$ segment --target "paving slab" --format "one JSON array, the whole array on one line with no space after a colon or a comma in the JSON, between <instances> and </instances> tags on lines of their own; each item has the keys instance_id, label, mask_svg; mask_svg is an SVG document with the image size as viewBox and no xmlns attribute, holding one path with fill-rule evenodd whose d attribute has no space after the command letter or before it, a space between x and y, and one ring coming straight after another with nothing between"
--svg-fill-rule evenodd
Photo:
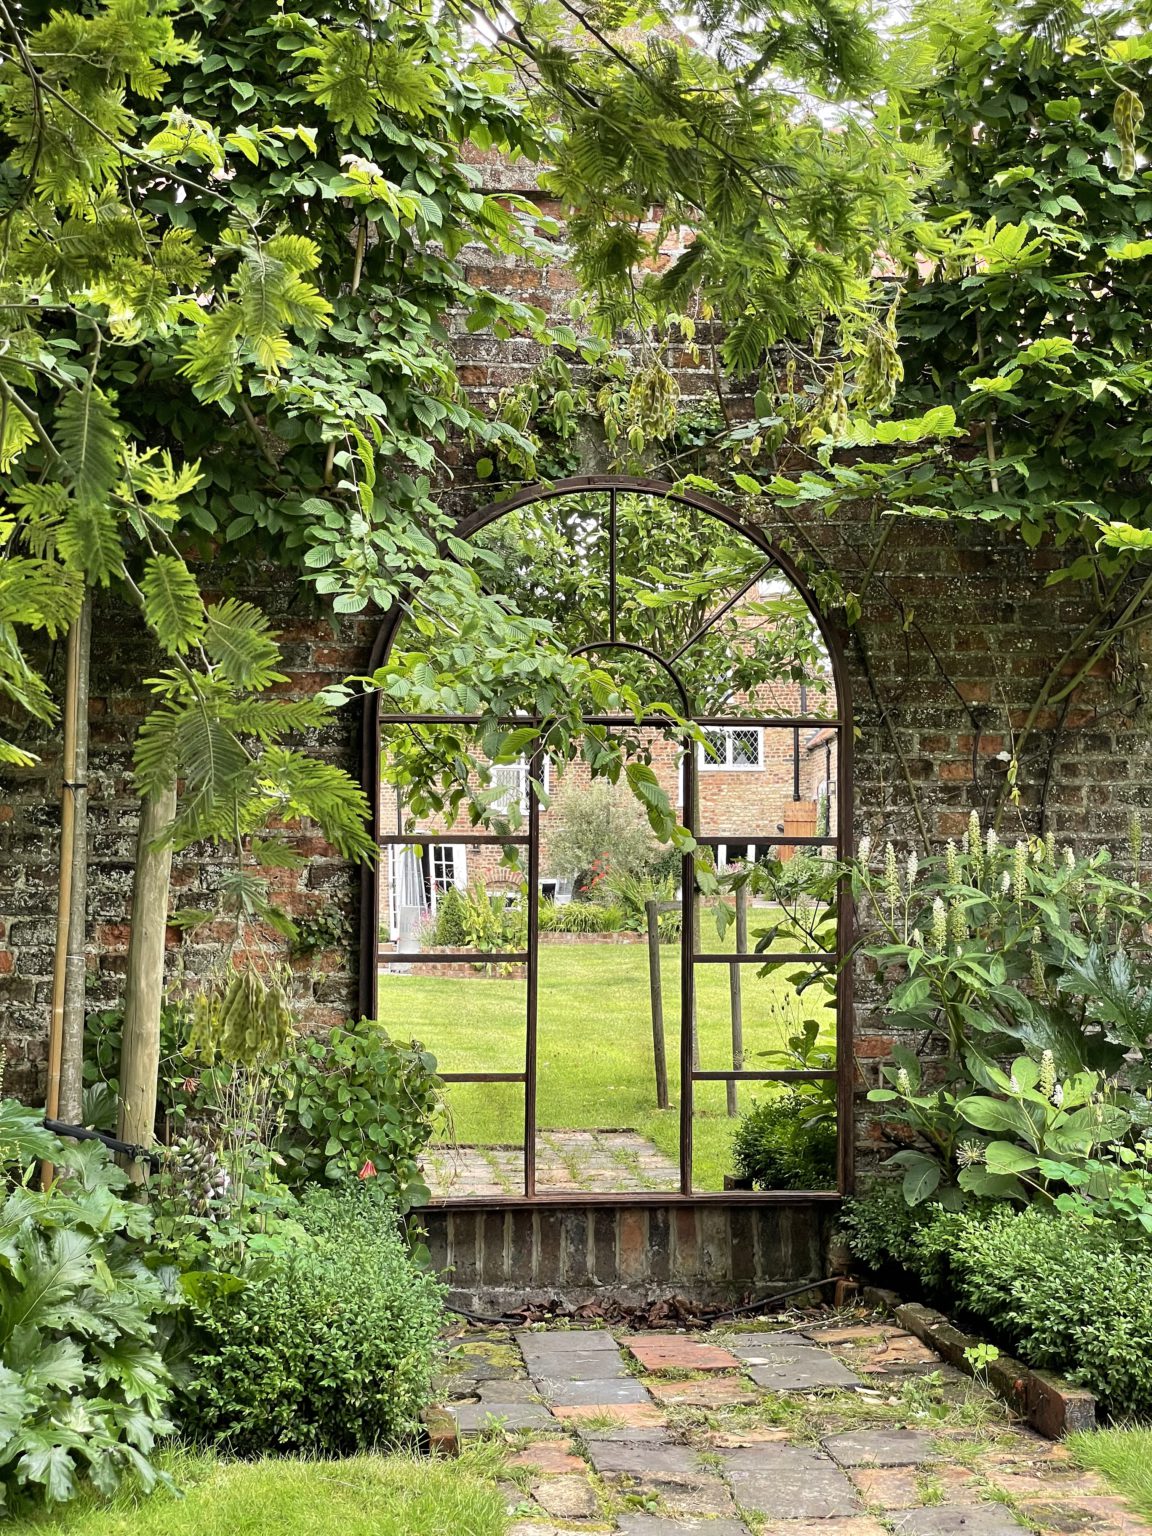
<instances>
[{"instance_id":1,"label":"paving slab","mask_svg":"<svg viewBox=\"0 0 1152 1536\"><path fill-rule=\"evenodd\" d=\"M567 1352L559 1354L533 1354L525 1358L531 1377L557 1380L585 1380L632 1379L618 1353L590 1352L586 1353Z\"/></svg>"},{"instance_id":2,"label":"paving slab","mask_svg":"<svg viewBox=\"0 0 1152 1536\"><path fill-rule=\"evenodd\" d=\"M600 1512L600 1505L592 1486L585 1474L571 1474L542 1478L533 1484L532 1493L537 1504L551 1517L562 1520L586 1520L595 1516Z\"/></svg>"},{"instance_id":3,"label":"paving slab","mask_svg":"<svg viewBox=\"0 0 1152 1536\"><path fill-rule=\"evenodd\" d=\"M724 1348L742 1358L748 1355L757 1356L797 1349L804 1350L817 1347L809 1339L799 1332L781 1330L774 1332L742 1332L718 1335L717 1342Z\"/></svg>"},{"instance_id":4,"label":"paving slab","mask_svg":"<svg viewBox=\"0 0 1152 1536\"><path fill-rule=\"evenodd\" d=\"M605 1329L574 1329L545 1331L520 1330L513 1336L520 1349L544 1347L555 1354L568 1350L579 1352L598 1350L610 1353L618 1352L619 1346L613 1335Z\"/></svg>"},{"instance_id":5,"label":"paving slab","mask_svg":"<svg viewBox=\"0 0 1152 1536\"><path fill-rule=\"evenodd\" d=\"M644 1383L651 1394L663 1404L697 1407L712 1409L741 1405L751 1405L759 1400L758 1396L744 1381L716 1375L712 1379L697 1381L675 1381L649 1380Z\"/></svg>"},{"instance_id":6,"label":"paving slab","mask_svg":"<svg viewBox=\"0 0 1152 1536\"><path fill-rule=\"evenodd\" d=\"M1022 1528L1003 1504L980 1503L929 1506L892 1515L893 1529L901 1536L1018 1536Z\"/></svg>"},{"instance_id":7,"label":"paving slab","mask_svg":"<svg viewBox=\"0 0 1152 1536\"><path fill-rule=\"evenodd\" d=\"M693 1536L749 1536L748 1528L740 1520L699 1518L688 1516L675 1518L639 1513L622 1513L617 1518L617 1527L622 1536Z\"/></svg>"},{"instance_id":8,"label":"paving slab","mask_svg":"<svg viewBox=\"0 0 1152 1536\"><path fill-rule=\"evenodd\" d=\"M940 1454L932 1436L918 1431L895 1429L857 1431L830 1436L822 1441L824 1448L842 1466L887 1468L917 1466L940 1459Z\"/></svg>"},{"instance_id":9,"label":"paving slab","mask_svg":"<svg viewBox=\"0 0 1152 1536\"><path fill-rule=\"evenodd\" d=\"M481 1381L476 1384L476 1391L469 1395L478 1396L482 1402L519 1403L541 1401L535 1385L530 1379L504 1381Z\"/></svg>"},{"instance_id":10,"label":"paving slab","mask_svg":"<svg viewBox=\"0 0 1152 1536\"><path fill-rule=\"evenodd\" d=\"M851 1480L859 1490L865 1504L888 1511L912 1509L926 1504L921 1475L915 1467L858 1467L850 1471ZM934 1464L929 1474L933 1487L939 1489L949 1502L959 1502L980 1497L980 1481L974 1472L964 1467Z\"/></svg>"},{"instance_id":11,"label":"paving slab","mask_svg":"<svg viewBox=\"0 0 1152 1536\"><path fill-rule=\"evenodd\" d=\"M518 1402L504 1403L481 1402L477 1403L455 1403L448 1405L447 1411L454 1417L460 1434L478 1434L494 1427L494 1421L499 1420L507 1430L558 1429L559 1425L543 1404Z\"/></svg>"},{"instance_id":12,"label":"paving slab","mask_svg":"<svg viewBox=\"0 0 1152 1536\"><path fill-rule=\"evenodd\" d=\"M650 1486L662 1484L693 1485L708 1476L695 1450L683 1445L657 1445L636 1441L596 1441L588 1444L588 1456L595 1470L605 1477L628 1477Z\"/></svg>"},{"instance_id":13,"label":"paving slab","mask_svg":"<svg viewBox=\"0 0 1152 1536\"><path fill-rule=\"evenodd\" d=\"M625 1346L647 1370L738 1371L742 1362L732 1353L698 1338L663 1334L647 1334L625 1339Z\"/></svg>"},{"instance_id":14,"label":"paving slab","mask_svg":"<svg viewBox=\"0 0 1152 1536\"><path fill-rule=\"evenodd\" d=\"M791 1521L765 1521L758 1528L758 1536L889 1536L885 1526L875 1518L863 1515L849 1518L837 1518L810 1522L801 1520Z\"/></svg>"},{"instance_id":15,"label":"paving slab","mask_svg":"<svg viewBox=\"0 0 1152 1536\"><path fill-rule=\"evenodd\" d=\"M863 1382L841 1362L826 1352L813 1349L802 1355L761 1364L747 1364L744 1371L756 1384L766 1390L780 1392L860 1387Z\"/></svg>"},{"instance_id":16,"label":"paving slab","mask_svg":"<svg viewBox=\"0 0 1152 1536\"><path fill-rule=\"evenodd\" d=\"M633 1378L585 1380L556 1379L541 1377L536 1380L542 1397L549 1403L564 1406L603 1406L606 1410L617 1404L649 1403L650 1399L642 1383Z\"/></svg>"},{"instance_id":17,"label":"paving slab","mask_svg":"<svg viewBox=\"0 0 1152 1536\"><path fill-rule=\"evenodd\" d=\"M568 1424L581 1434L589 1434L589 1425L610 1416L615 1425L639 1429L665 1429L667 1424L666 1416L662 1409L648 1401L603 1405L555 1404L552 1409L556 1418ZM630 1438L625 1433L621 1438Z\"/></svg>"},{"instance_id":18,"label":"paving slab","mask_svg":"<svg viewBox=\"0 0 1152 1536\"><path fill-rule=\"evenodd\" d=\"M723 1470L738 1504L744 1510L776 1519L822 1519L853 1514L859 1510L859 1503L855 1490L843 1471L828 1457L811 1448L786 1444L768 1444L720 1452Z\"/></svg>"},{"instance_id":19,"label":"paving slab","mask_svg":"<svg viewBox=\"0 0 1152 1536\"><path fill-rule=\"evenodd\" d=\"M559 1475L570 1473L586 1473L587 1467L584 1459L569 1452L565 1442L558 1440L539 1440L531 1443L507 1460L509 1466L528 1469L540 1474Z\"/></svg>"}]
</instances>

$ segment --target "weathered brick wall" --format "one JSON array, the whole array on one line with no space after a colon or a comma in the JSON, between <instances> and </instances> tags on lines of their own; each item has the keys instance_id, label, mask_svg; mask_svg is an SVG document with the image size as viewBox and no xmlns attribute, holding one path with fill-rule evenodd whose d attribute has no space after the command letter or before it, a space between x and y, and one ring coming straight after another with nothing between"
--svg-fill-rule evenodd
<instances>
[{"instance_id":1,"label":"weathered brick wall","mask_svg":"<svg viewBox=\"0 0 1152 1536\"><path fill-rule=\"evenodd\" d=\"M907 842L959 834L971 809L992 805L1002 782L1002 762L1042 683L1086 615L1080 598L1071 586L1046 587L1051 560L979 528L908 520L893 527L864 599L862 620L843 641L856 727L853 820L856 834ZM1152 748L1146 721L1130 703L1151 652L1134 638L1123 669L1103 663L1064 711L1042 711L1021 771L1022 825L1036 829L1035 806L1046 791L1047 826L1082 846L1123 843L1133 810L1152 836ZM41 1094L51 968L60 774L57 738L32 735L42 761L33 771L0 771L0 1031L9 1049L11 1086L32 1099ZM91 1006L100 1008L120 999L135 848L136 809L128 777L133 732L148 704L133 683L161 665L133 618L103 602L98 613L93 666L89 960ZM355 1011L359 876L312 835L302 832L297 845L309 856L306 868L281 875L284 905L301 917L340 915L346 941L296 960L299 1016L305 1027L324 1028ZM337 631L314 613L302 587L252 579L249 592L270 614L284 637L290 688L312 688L365 669L376 625L370 616L342 622ZM834 569L850 589L859 589L879 534L864 511L829 518L757 507L765 532L799 558ZM529 342L465 335L455 339L461 379L479 402L528 377L539 353ZM553 310L567 301L573 286L559 245L553 263L533 270L474 252L471 258L487 286L516 292ZM856 1051L861 1087L873 1082L893 1043L880 1024L869 977L858 977ZM177 855L174 879L180 904L209 903L220 882L220 855L195 847ZM170 933L171 972L198 975L214 962L212 937ZM711 398L713 387L706 329L699 363L684 353L672 359L686 400ZM352 711L316 745L333 760L359 770L358 721ZM861 1160L874 1159L878 1133L862 1113L857 1128ZM452 501L464 511L492 492L456 488ZM589 437L585 473L605 468L596 437ZM497 165L492 178L513 186L524 178ZM1002 830L1011 839L1019 822L1010 810ZM55 685L62 679L62 655L51 668Z\"/></svg>"}]
</instances>

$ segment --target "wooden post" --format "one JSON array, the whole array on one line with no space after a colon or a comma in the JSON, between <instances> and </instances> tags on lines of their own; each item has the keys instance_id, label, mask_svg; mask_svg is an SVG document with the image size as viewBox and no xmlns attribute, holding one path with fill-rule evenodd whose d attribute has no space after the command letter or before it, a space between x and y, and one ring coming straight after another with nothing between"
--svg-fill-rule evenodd
<instances>
[{"instance_id":1,"label":"wooden post","mask_svg":"<svg viewBox=\"0 0 1152 1536\"><path fill-rule=\"evenodd\" d=\"M742 1014L742 966L734 962L730 967L731 1036L733 1070L742 1070L744 1062ZM748 937L748 886L742 883L735 892L736 924L735 942L737 955L747 953ZM738 1084L730 1080L726 1083L728 1116L733 1117L738 1114Z\"/></svg>"},{"instance_id":2,"label":"wooden post","mask_svg":"<svg viewBox=\"0 0 1152 1536\"><path fill-rule=\"evenodd\" d=\"M165 939L173 848L165 836L176 815L176 784L142 800L129 944L120 1070L119 1138L146 1147L153 1143L160 1047L160 1023L164 975ZM143 1182L146 1170L140 1163L131 1163L128 1170L135 1182Z\"/></svg>"},{"instance_id":3,"label":"wooden post","mask_svg":"<svg viewBox=\"0 0 1152 1536\"><path fill-rule=\"evenodd\" d=\"M657 1104L658 1109L668 1109L669 1097L663 1013L659 922L658 904L653 898L645 902L650 981L650 993Z\"/></svg>"},{"instance_id":4,"label":"wooden post","mask_svg":"<svg viewBox=\"0 0 1152 1536\"><path fill-rule=\"evenodd\" d=\"M76 656L73 664L71 635L69 665L75 667L75 693L74 746L71 773L73 816L71 860L72 869L66 943L65 979L58 1106L58 1117L67 1124L80 1125L83 1118L83 1072L86 970L85 961L87 894L88 719L92 610L91 593L87 594L77 622Z\"/></svg>"}]
</instances>

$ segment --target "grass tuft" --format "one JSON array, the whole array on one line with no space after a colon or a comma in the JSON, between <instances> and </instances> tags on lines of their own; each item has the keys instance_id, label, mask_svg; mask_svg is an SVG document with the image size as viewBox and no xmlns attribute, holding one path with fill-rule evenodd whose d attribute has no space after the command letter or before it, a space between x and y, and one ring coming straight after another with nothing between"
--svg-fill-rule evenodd
<instances>
[{"instance_id":1,"label":"grass tuft","mask_svg":"<svg viewBox=\"0 0 1152 1536\"><path fill-rule=\"evenodd\" d=\"M1077 1433L1069 1436L1067 1443L1072 1456L1084 1469L1096 1471L1113 1484L1118 1493L1127 1499L1144 1519L1152 1519L1152 1428L1130 1427Z\"/></svg>"}]
</instances>

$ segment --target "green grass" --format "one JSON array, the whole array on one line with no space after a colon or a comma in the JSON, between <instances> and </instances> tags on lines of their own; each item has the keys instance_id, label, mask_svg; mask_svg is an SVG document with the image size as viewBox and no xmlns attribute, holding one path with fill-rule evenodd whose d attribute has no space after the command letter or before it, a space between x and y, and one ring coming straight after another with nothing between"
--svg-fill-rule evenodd
<instances>
[{"instance_id":1,"label":"green grass","mask_svg":"<svg viewBox=\"0 0 1152 1536\"><path fill-rule=\"evenodd\" d=\"M9 1536L269 1536L501 1536L506 1529L505 1500L495 1484L499 1466L492 1451L480 1446L454 1462L403 1456L364 1456L331 1462L284 1459L228 1463L209 1454L174 1453L167 1464L180 1493L159 1490L148 1498L125 1493L108 1502L82 1498L52 1514L4 1523Z\"/></svg>"},{"instance_id":2,"label":"green grass","mask_svg":"<svg viewBox=\"0 0 1152 1536\"><path fill-rule=\"evenodd\" d=\"M1071 1435L1068 1440L1070 1452L1083 1468L1098 1472L1112 1484L1118 1493L1128 1500L1143 1518L1152 1520L1152 1428L1119 1428Z\"/></svg>"},{"instance_id":3,"label":"green grass","mask_svg":"<svg viewBox=\"0 0 1152 1536\"><path fill-rule=\"evenodd\" d=\"M671 1106L666 1112L656 1109L647 948L643 945L541 946L538 1019L538 1122L541 1129L632 1128L677 1162L679 1131L680 946L661 945L661 971ZM379 1019L396 1037L416 1036L435 1054L443 1071L523 1071L526 985L522 980L473 976L458 980L407 975L381 975ZM826 1039L834 1039L833 1014L811 990L812 1003L800 1003L788 979L791 966L757 979L755 966L742 967L745 1066L767 1066L766 1053L781 1049L805 1012L824 1019ZM453 1084L448 1091L455 1139L462 1143L521 1145L523 1134L523 1091L520 1084ZM735 1121L727 1116L724 1083L699 1083L696 1088L694 1183L701 1190L718 1190L731 1167L729 1147ZM702 1069L717 1070L731 1066L730 968L722 965L697 965L697 1019ZM731 929L722 941L705 927L703 948L720 951L734 948ZM741 1110L769 1090L743 1083L738 1090Z\"/></svg>"}]
</instances>

